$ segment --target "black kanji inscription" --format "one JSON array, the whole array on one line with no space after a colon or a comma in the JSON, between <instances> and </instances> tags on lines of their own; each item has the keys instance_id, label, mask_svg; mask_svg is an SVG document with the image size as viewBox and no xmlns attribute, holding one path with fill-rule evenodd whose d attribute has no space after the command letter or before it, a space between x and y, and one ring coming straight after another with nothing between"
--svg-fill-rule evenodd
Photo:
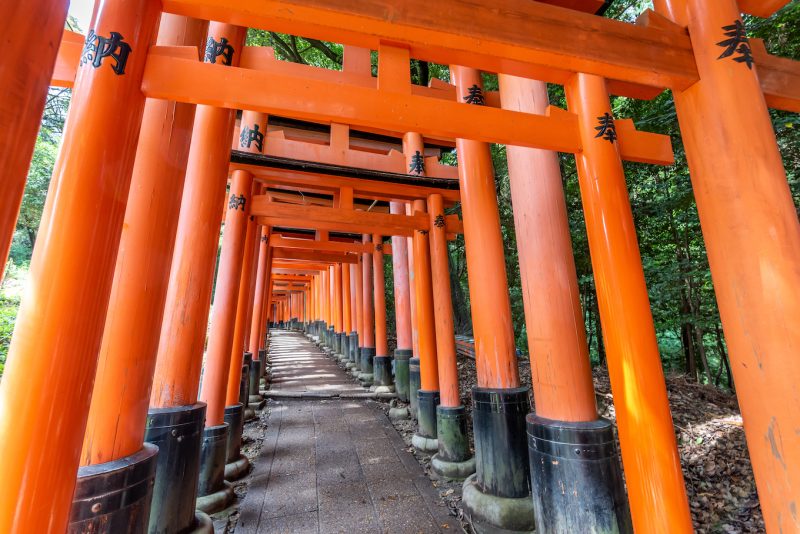
<instances>
[{"instance_id":1,"label":"black kanji inscription","mask_svg":"<svg viewBox=\"0 0 800 534\"><path fill-rule=\"evenodd\" d=\"M242 209L242 211L245 211L246 199L244 195L231 194L228 205L228 209L232 209L237 210L240 206Z\"/></svg>"},{"instance_id":2,"label":"black kanji inscription","mask_svg":"<svg viewBox=\"0 0 800 534\"><path fill-rule=\"evenodd\" d=\"M443 215L441 214L440 214L435 217L434 221L434 225L438 228L443 228L445 225L445 220Z\"/></svg>"},{"instance_id":3,"label":"black kanji inscription","mask_svg":"<svg viewBox=\"0 0 800 534\"><path fill-rule=\"evenodd\" d=\"M412 155L411 160L409 167L409 173L420 175L424 173L424 159L420 151L417 151Z\"/></svg>"},{"instance_id":4,"label":"black kanji inscription","mask_svg":"<svg viewBox=\"0 0 800 534\"><path fill-rule=\"evenodd\" d=\"M723 29L726 39L717 43L717 45L725 49L717 59L723 59L733 56L734 61L740 63L745 63L749 69L752 69L753 61L752 53L748 38L746 34L746 29L741 19L737 19L732 25L724 26Z\"/></svg>"},{"instance_id":5,"label":"black kanji inscription","mask_svg":"<svg viewBox=\"0 0 800 534\"><path fill-rule=\"evenodd\" d=\"M234 48L228 42L227 38L222 37L218 43L213 37L209 36L206 45L204 61L210 63L217 63L217 58L221 56L223 65L231 65L234 52Z\"/></svg>"},{"instance_id":6,"label":"black kanji inscription","mask_svg":"<svg viewBox=\"0 0 800 534\"><path fill-rule=\"evenodd\" d=\"M252 130L246 126L242 129L240 136L240 146L243 148L250 148L252 143L255 142L257 150L262 153L263 149L263 144L264 134L259 131L259 125L255 124Z\"/></svg>"},{"instance_id":7,"label":"black kanji inscription","mask_svg":"<svg viewBox=\"0 0 800 534\"><path fill-rule=\"evenodd\" d=\"M616 142L617 136L613 117L608 113L604 113L604 115L597 117L599 124L595 129L598 133L594 138L602 138L612 143Z\"/></svg>"},{"instance_id":8,"label":"black kanji inscription","mask_svg":"<svg viewBox=\"0 0 800 534\"><path fill-rule=\"evenodd\" d=\"M99 68L102 64L105 58L111 58L115 61L112 70L118 75L123 75L127 60L132 50L130 45L124 41L124 37L120 33L111 31L108 38L96 34L94 30L90 30L87 34L80 62L81 66L89 62L93 68Z\"/></svg>"},{"instance_id":9,"label":"black kanji inscription","mask_svg":"<svg viewBox=\"0 0 800 534\"><path fill-rule=\"evenodd\" d=\"M484 105L485 103L484 97L482 93L482 89L476 84L473 84L468 90L468 94L464 97L464 101L468 104L480 105Z\"/></svg>"}]
</instances>

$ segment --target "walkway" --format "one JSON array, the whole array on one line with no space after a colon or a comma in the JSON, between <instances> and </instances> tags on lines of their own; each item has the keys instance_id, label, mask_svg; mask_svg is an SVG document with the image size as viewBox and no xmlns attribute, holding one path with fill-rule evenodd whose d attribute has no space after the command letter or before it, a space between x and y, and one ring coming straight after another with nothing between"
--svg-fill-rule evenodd
<instances>
[{"instance_id":1,"label":"walkway","mask_svg":"<svg viewBox=\"0 0 800 534\"><path fill-rule=\"evenodd\" d=\"M264 443L255 465L250 486L242 506L236 532L241 534L260 533L364 533L421 534L444 532L461 532L460 525L439 502L438 493L379 406L374 401L336 399L295 400L283 398L269 401L270 414ZM273 364L273 388L282 391L343 393L364 392L335 363L298 332L275 331L272 335L270 357Z\"/></svg>"}]
</instances>

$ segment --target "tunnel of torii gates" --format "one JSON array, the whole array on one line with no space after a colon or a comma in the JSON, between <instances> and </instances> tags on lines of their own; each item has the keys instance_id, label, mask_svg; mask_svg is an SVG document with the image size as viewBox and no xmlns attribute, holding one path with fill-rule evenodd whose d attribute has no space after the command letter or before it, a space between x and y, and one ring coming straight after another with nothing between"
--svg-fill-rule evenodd
<instances>
[{"instance_id":1,"label":"tunnel of torii gates","mask_svg":"<svg viewBox=\"0 0 800 534\"><path fill-rule=\"evenodd\" d=\"M637 131L630 120L612 117L609 94L645 99L673 90L763 515L769 532L799 532L800 487L800 229L767 109L800 111L800 63L769 55L760 41L747 39L740 12L769 16L786 0L658 0L634 25L601 18L602 1L586 0L463 2L456 0L98 0L87 36L63 31L67 0L2 2L0 242L5 263L48 85L72 86L73 97L0 390L0 532L181 532L211 528L205 514L225 506L232 495L224 480L242 476L247 462L239 450L246 405L259 402L259 380L266 370L267 325L303 330L351 369L362 383L409 401L418 425L414 446L434 453L433 467L443 478L464 479L463 509L477 532L692 532L692 525L622 164L622 160L668 165L674 160L668 137ZM610 422L598 417L556 152L575 154L616 414L622 465L618 463ZM531 362L535 414L518 374L489 142L506 144ZM464 232L477 370L471 422L459 400L446 240ZM342 72L277 61L269 48L243 46L247 26L345 44ZM451 65L452 84L411 85L409 58ZM387 349L383 257L393 262L397 351ZM564 85L568 110L548 105L545 82ZM480 72L499 73L499 92L483 91ZM457 148L458 168L438 163L439 152ZM370 51L378 51L377 78L370 74ZM224 220L221 254L214 284L220 226ZM465 437L470 423L474 432L474 458ZM459 201L463 220L444 211Z\"/></svg>"}]
</instances>

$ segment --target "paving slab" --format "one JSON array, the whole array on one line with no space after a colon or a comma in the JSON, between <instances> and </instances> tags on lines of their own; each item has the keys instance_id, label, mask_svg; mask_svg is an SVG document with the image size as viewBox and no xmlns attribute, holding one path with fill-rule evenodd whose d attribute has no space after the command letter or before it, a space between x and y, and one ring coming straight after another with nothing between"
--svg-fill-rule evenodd
<instances>
[{"instance_id":1,"label":"paving slab","mask_svg":"<svg viewBox=\"0 0 800 534\"><path fill-rule=\"evenodd\" d=\"M439 501L438 493L383 412L373 400L352 398L365 392L335 362L298 332L272 331L269 359L272 363L272 388L281 391L282 397L267 400L270 411L267 430L259 457L255 461L250 485L241 507L236 533L290 533L294 534L365 533L418 534L463 532L459 523ZM311 399L307 394L321 395Z\"/></svg>"}]
</instances>

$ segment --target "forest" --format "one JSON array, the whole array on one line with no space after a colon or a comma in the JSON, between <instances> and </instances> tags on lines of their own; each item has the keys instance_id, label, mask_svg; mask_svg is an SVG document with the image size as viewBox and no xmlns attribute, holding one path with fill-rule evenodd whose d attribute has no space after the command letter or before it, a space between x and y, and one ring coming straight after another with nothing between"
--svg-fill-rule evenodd
<instances>
[{"instance_id":1,"label":"forest","mask_svg":"<svg viewBox=\"0 0 800 534\"><path fill-rule=\"evenodd\" d=\"M664 370L685 375L689 380L726 389L734 389L702 235L671 93L666 91L650 102L615 96L612 103L615 117L633 119L638 129L670 135L675 153L675 164L667 168L626 162L626 175ZM55 87L50 89L8 264L0 290L0 375L13 329L13 325L68 110L70 90ZM563 153L560 159L584 315L593 364L602 365L605 357L574 157ZM512 206L504 145L492 145L498 202L506 250L506 262L517 345L522 354L528 353ZM279 59L333 69L342 69L342 45L266 31L249 30L248 45L273 47ZM771 54L800 60L800 1L795 0L770 18L743 17L749 38L762 38ZM772 119L796 207L800 204L800 115L772 110ZM469 295L463 237L450 244L451 275L457 334L470 335ZM652 5L649 0L617 0L604 16L631 22ZM425 86L433 77L449 82L448 67L412 59L412 82ZM394 323L390 257L386 263L388 321ZM551 104L566 108L562 87L550 86ZM484 74L485 88L497 89L497 76ZM456 154L442 153L442 162L455 165ZM67 27L81 32L72 18ZM377 57L373 52L373 72L377 73Z\"/></svg>"}]
</instances>

